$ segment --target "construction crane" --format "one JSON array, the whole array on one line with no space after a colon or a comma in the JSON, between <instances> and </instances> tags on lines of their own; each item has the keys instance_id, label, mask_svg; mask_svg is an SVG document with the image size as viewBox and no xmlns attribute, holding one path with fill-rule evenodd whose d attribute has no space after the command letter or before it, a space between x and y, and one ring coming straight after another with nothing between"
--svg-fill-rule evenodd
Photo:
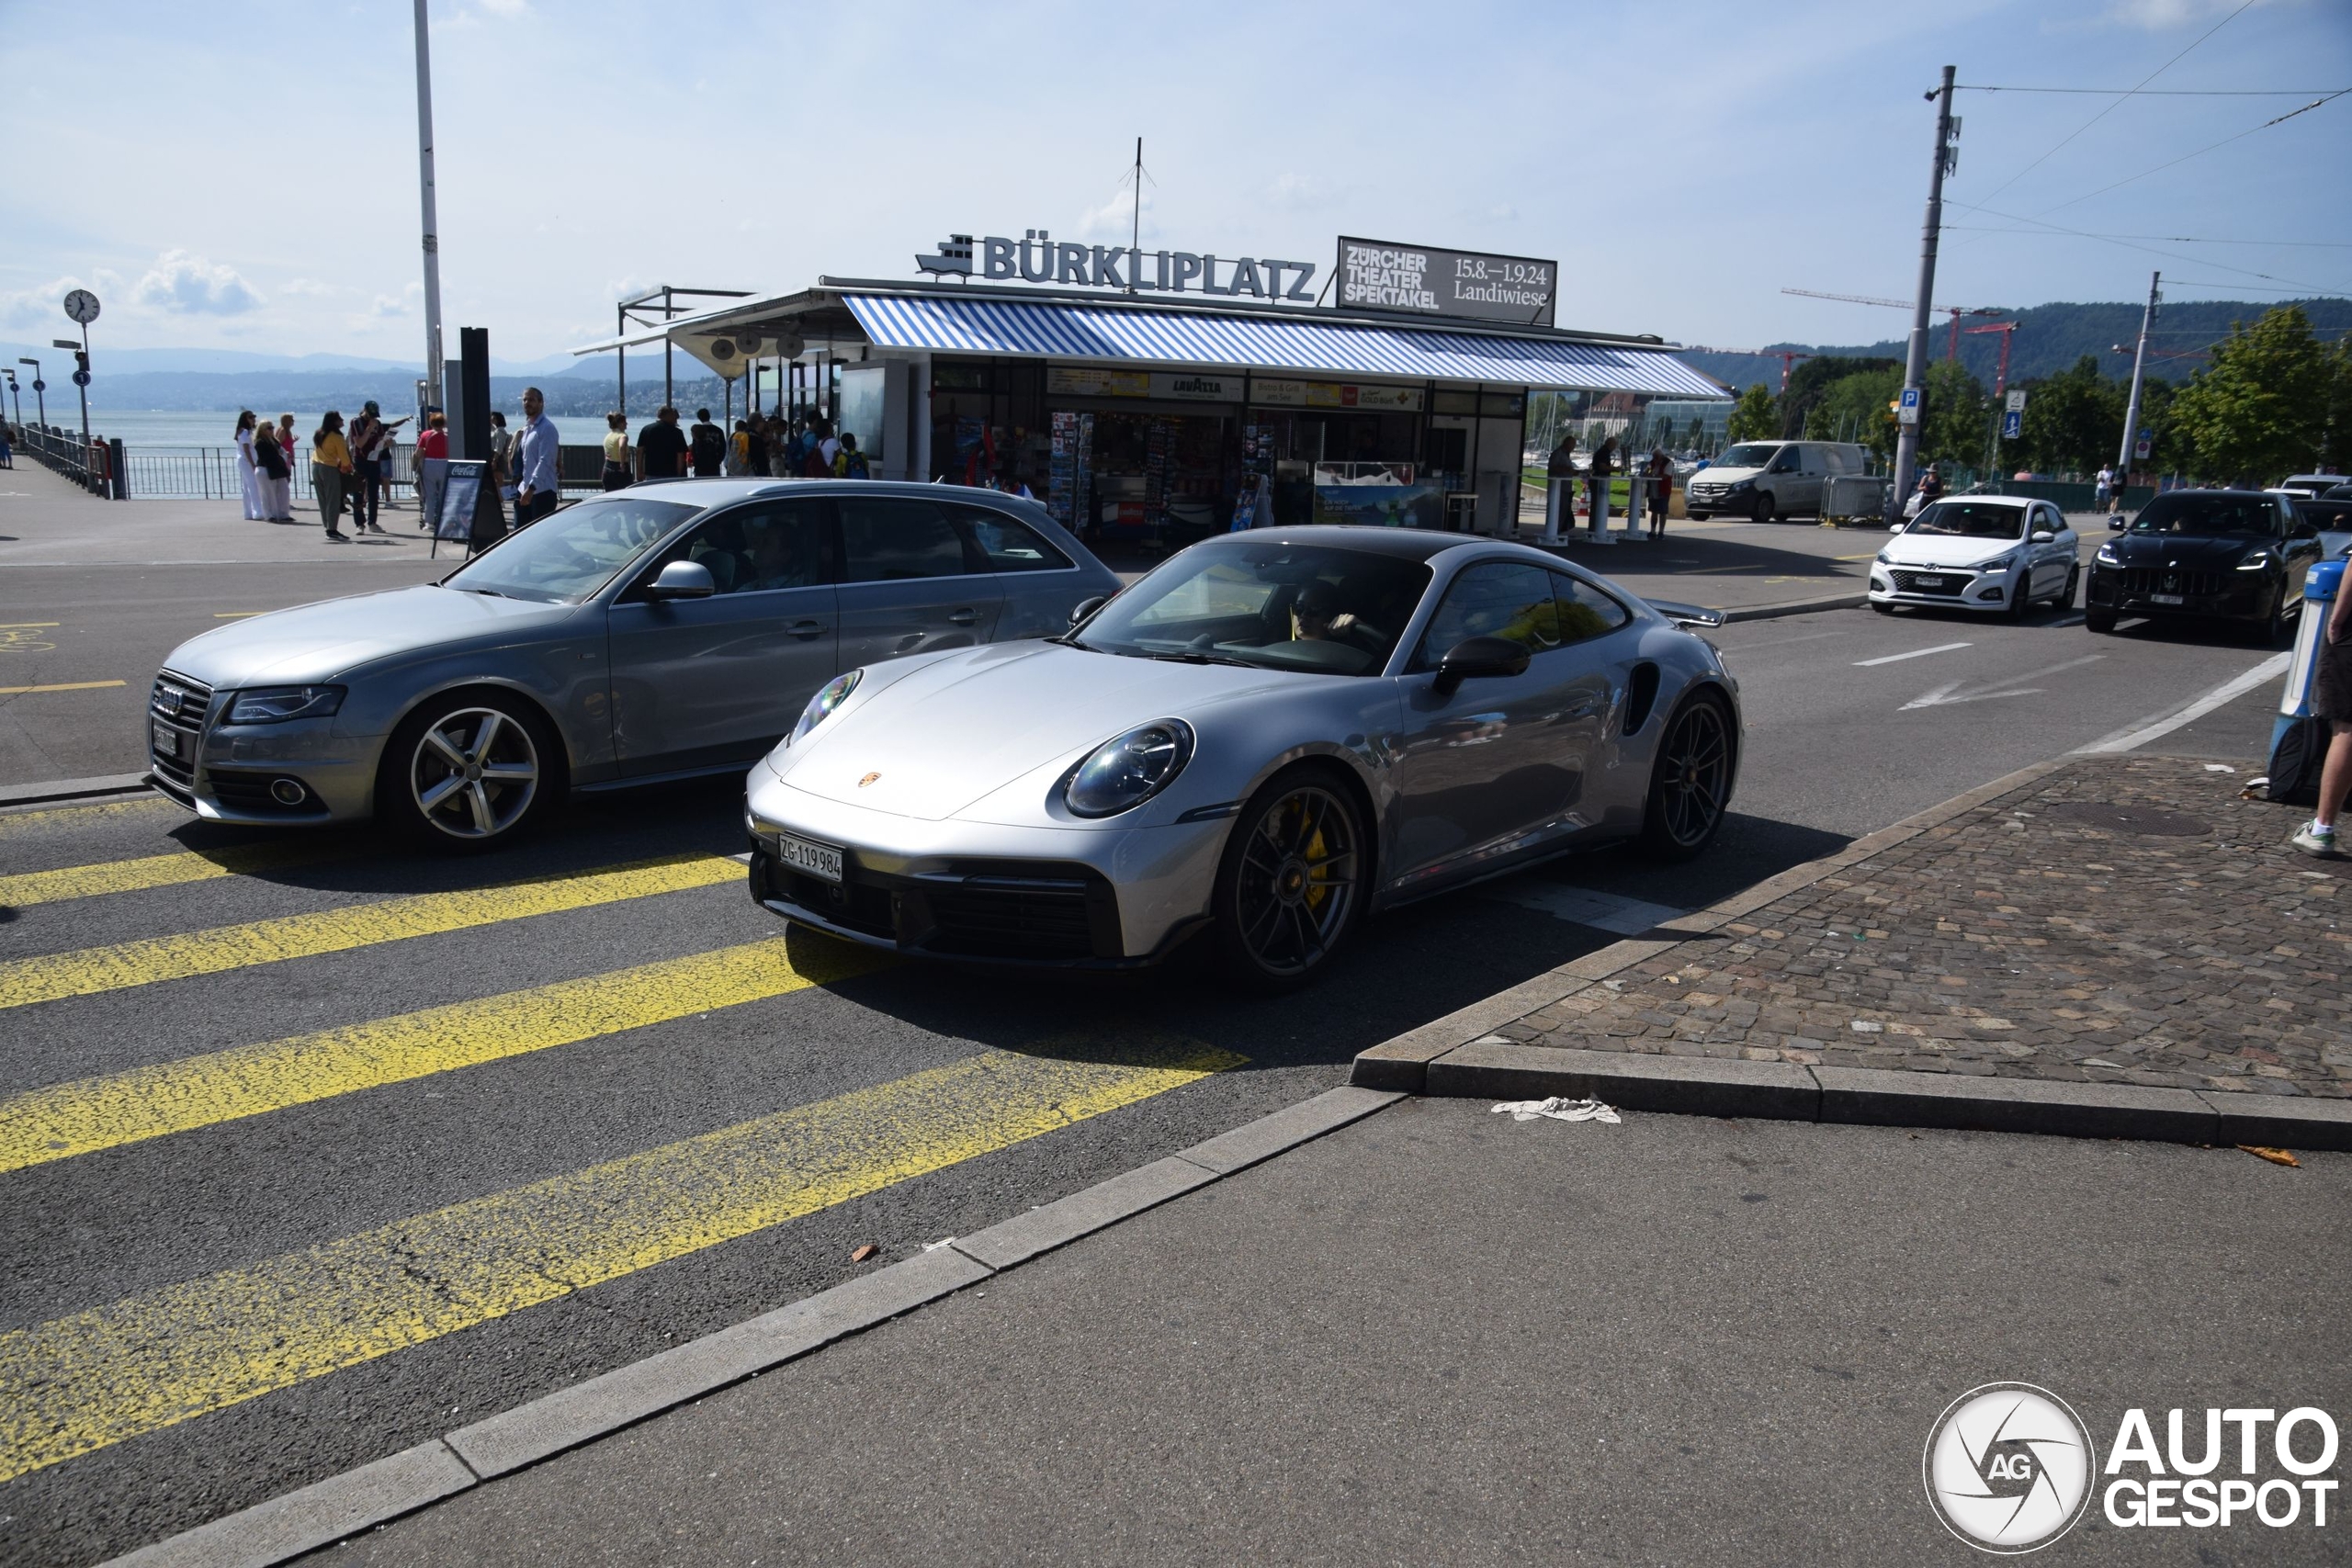
<instances>
[{"instance_id":1,"label":"construction crane","mask_svg":"<svg viewBox=\"0 0 2352 1568\"><path fill-rule=\"evenodd\" d=\"M2003 333L1996 385L1993 394L1996 400L2004 397L2013 336L2019 323L2008 321L1965 329L1969 335L1995 333Z\"/></svg>"},{"instance_id":2,"label":"construction crane","mask_svg":"<svg viewBox=\"0 0 2352 1568\"><path fill-rule=\"evenodd\" d=\"M1775 350L1744 350L1697 344L1685 345L1687 351L1729 355L1754 357L1779 357L1783 364L1780 389L1783 395L1787 390L1793 362L1800 359L1807 359L1816 356L1807 352Z\"/></svg>"},{"instance_id":3,"label":"construction crane","mask_svg":"<svg viewBox=\"0 0 2352 1568\"><path fill-rule=\"evenodd\" d=\"M1908 310L1914 309L1914 302L1877 297L1867 297L1785 288L1781 290L1783 294L1898 309ZM1964 315L1980 316L1997 316L2005 313L2005 308L1937 307L1930 310L1948 312L1951 318L1947 360L1956 360L1958 355L1961 318Z\"/></svg>"}]
</instances>

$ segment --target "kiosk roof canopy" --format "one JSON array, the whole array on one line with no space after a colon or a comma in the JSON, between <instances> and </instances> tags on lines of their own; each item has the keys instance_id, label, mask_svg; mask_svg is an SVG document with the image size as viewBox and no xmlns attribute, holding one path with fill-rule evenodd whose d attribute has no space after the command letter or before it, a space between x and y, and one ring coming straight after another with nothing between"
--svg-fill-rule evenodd
<instances>
[{"instance_id":1,"label":"kiosk roof canopy","mask_svg":"<svg viewBox=\"0 0 2352 1568\"><path fill-rule=\"evenodd\" d=\"M885 347L1252 369L1261 372L1374 375L1412 379L1630 392L1684 398L1721 398L1721 387L1665 351L1529 337L1299 320L1266 315L1164 311L1072 303L849 293L842 299L874 344Z\"/></svg>"}]
</instances>

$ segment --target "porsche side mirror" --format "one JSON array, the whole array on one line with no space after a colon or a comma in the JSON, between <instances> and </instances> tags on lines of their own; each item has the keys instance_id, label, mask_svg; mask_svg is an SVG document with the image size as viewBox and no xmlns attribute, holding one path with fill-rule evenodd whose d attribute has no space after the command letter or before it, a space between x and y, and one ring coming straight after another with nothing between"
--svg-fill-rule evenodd
<instances>
[{"instance_id":1,"label":"porsche side mirror","mask_svg":"<svg viewBox=\"0 0 2352 1568\"><path fill-rule=\"evenodd\" d=\"M2044 544L2052 542L2055 536L2054 533L2046 529L2034 531L2030 536L2030 543Z\"/></svg>"},{"instance_id":2,"label":"porsche side mirror","mask_svg":"<svg viewBox=\"0 0 2352 1568\"><path fill-rule=\"evenodd\" d=\"M1087 619L1108 603L1108 596L1097 595L1081 601L1070 614L1069 624L1074 626Z\"/></svg>"},{"instance_id":3,"label":"porsche side mirror","mask_svg":"<svg viewBox=\"0 0 2352 1568\"><path fill-rule=\"evenodd\" d=\"M1516 676L1527 671L1531 657L1524 647L1502 638L1487 637L1473 637L1459 643L1443 655L1437 670L1436 689L1446 694L1458 688L1465 679Z\"/></svg>"},{"instance_id":4,"label":"porsche side mirror","mask_svg":"<svg viewBox=\"0 0 2352 1568\"><path fill-rule=\"evenodd\" d=\"M646 598L655 602L707 598L716 594L716 583L709 570L701 563L688 560L674 560L664 565L653 581L645 588Z\"/></svg>"}]
</instances>

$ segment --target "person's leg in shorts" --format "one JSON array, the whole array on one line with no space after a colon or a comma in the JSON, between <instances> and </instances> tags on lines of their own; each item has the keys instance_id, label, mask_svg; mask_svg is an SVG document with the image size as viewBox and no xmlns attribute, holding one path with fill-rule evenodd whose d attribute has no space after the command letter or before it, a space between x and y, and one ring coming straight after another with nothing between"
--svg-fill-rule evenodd
<instances>
[{"instance_id":1,"label":"person's leg in shorts","mask_svg":"<svg viewBox=\"0 0 2352 1568\"><path fill-rule=\"evenodd\" d=\"M2329 642L2323 632L2312 691L2313 712L2331 722L2332 733L2321 776L2314 818L2290 840L2295 848L2323 858L2337 858L2342 852L2337 847L2337 818L2352 791L2352 638Z\"/></svg>"}]
</instances>

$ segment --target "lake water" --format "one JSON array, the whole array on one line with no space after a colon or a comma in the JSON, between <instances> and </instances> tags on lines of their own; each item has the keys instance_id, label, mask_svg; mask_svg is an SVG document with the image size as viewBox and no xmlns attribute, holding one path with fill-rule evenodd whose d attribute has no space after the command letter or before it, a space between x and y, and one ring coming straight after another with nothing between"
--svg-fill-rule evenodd
<instances>
[{"instance_id":1,"label":"lake water","mask_svg":"<svg viewBox=\"0 0 2352 1568\"><path fill-rule=\"evenodd\" d=\"M122 440L130 451L232 446L237 412L105 410L94 406L91 415L92 434ZM569 446L599 444L607 430L601 416L552 416L561 441ZM79 406L70 398L48 405L51 423L67 429L79 431ZM296 411L298 435L306 446L316 428L320 411ZM399 433L402 445L413 444L415 427L413 418ZM26 399L26 417L33 417L32 400ZM346 421L357 410L345 409ZM289 411L271 410L273 415Z\"/></svg>"}]
</instances>

